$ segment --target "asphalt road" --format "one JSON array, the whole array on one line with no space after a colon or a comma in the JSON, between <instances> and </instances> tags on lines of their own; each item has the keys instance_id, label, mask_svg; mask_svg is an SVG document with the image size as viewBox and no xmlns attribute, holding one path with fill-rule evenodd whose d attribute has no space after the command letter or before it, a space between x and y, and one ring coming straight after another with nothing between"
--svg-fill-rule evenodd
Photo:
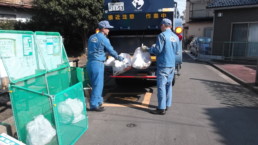
<instances>
[{"instance_id":1,"label":"asphalt road","mask_svg":"<svg viewBox=\"0 0 258 145\"><path fill-rule=\"evenodd\" d=\"M99 113L93 112L89 112L89 129L79 140L75 145L258 145L258 95L244 88L212 67L204 63L196 62L188 56L184 54L184 62L182 66L181 75L177 80L173 90L173 105L164 116L158 115L152 115L147 111L156 107L157 103L157 91L155 82L151 81L143 82L136 81L130 82L126 82L127 85L116 85L112 79L110 84L105 86L105 97L106 103L104 104L106 111Z\"/></svg>"}]
</instances>

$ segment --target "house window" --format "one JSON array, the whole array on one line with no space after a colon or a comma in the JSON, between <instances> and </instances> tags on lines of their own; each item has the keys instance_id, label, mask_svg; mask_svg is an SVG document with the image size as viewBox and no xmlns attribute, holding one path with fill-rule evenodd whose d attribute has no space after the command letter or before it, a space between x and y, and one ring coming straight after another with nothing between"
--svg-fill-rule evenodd
<instances>
[{"instance_id":1,"label":"house window","mask_svg":"<svg viewBox=\"0 0 258 145\"><path fill-rule=\"evenodd\" d=\"M242 42L246 42L247 41L248 29L248 24L233 24L232 37L232 41Z\"/></svg>"},{"instance_id":2,"label":"house window","mask_svg":"<svg viewBox=\"0 0 258 145\"><path fill-rule=\"evenodd\" d=\"M258 56L258 35L257 37L258 31L258 23L242 23L240 24L233 24L232 31L232 35L231 39L232 43L232 48L234 56L251 57L253 57Z\"/></svg>"},{"instance_id":3,"label":"house window","mask_svg":"<svg viewBox=\"0 0 258 145\"><path fill-rule=\"evenodd\" d=\"M253 24L249 24L249 30L248 41L251 42L258 42L258 35L257 37L258 33L258 23L251 23Z\"/></svg>"},{"instance_id":4,"label":"house window","mask_svg":"<svg viewBox=\"0 0 258 145\"><path fill-rule=\"evenodd\" d=\"M8 14L0 14L0 20L16 20L16 15Z\"/></svg>"}]
</instances>

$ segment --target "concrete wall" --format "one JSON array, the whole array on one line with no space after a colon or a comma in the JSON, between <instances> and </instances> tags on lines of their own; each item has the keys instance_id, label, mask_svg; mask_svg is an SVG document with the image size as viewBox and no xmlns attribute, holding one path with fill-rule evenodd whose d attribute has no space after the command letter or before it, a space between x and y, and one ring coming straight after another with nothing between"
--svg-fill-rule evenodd
<instances>
[{"instance_id":1,"label":"concrete wall","mask_svg":"<svg viewBox=\"0 0 258 145\"><path fill-rule=\"evenodd\" d=\"M258 9L257 7L255 8L247 8L235 9L217 10L215 11L214 22L214 27L213 46L213 54L216 55L223 55L223 42L227 41L231 41L231 35L232 27L232 23L241 22L248 22L246 23L253 22L258 22ZM221 13L222 15L220 18L217 13Z\"/></svg>"},{"instance_id":2,"label":"concrete wall","mask_svg":"<svg viewBox=\"0 0 258 145\"><path fill-rule=\"evenodd\" d=\"M187 0L186 4L185 17L185 22L188 23L189 22L190 10L190 4Z\"/></svg>"},{"instance_id":3,"label":"concrete wall","mask_svg":"<svg viewBox=\"0 0 258 145\"><path fill-rule=\"evenodd\" d=\"M212 23L213 15L213 10L207 9L206 9L208 1L210 0L188 0L186 4L186 12L185 21L186 19L184 26L185 30L184 31L184 38L185 42L188 42L188 38L192 36L204 36L204 31L206 28L213 29L213 21ZM207 13L212 13L212 15L207 15Z\"/></svg>"},{"instance_id":4,"label":"concrete wall","mask_svg":"<svg viewBox=\"0 0 258 145\"><path fill-rule=\"evenodd\" d=\"M213 23L211 22L191 22L193 23L189 23L187 24L188 28L186 31L186 34L184 34L188 37L193 35L197 37L200 36L204 36L204 29L207 28L211 28L213 27Z\"/></svg>"}]
</instances>

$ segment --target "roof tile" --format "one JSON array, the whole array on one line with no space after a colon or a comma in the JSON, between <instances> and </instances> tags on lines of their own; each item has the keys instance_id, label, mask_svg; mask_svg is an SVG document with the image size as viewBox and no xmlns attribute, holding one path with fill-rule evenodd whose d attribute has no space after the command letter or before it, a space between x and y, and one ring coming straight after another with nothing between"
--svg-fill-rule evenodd
<instances>
[{"instance_id":1,"label":"roof tile","mask_svg":"<svg viewBox=\"0 0 258 145\"><path fill-rule=\"evenodd\" d=\"M242 6L252 5L256 5L258 4L258 0L210 0L212 1L208 4L207 8L216 8L227 7Z\"/></svg>"}]
</instances>

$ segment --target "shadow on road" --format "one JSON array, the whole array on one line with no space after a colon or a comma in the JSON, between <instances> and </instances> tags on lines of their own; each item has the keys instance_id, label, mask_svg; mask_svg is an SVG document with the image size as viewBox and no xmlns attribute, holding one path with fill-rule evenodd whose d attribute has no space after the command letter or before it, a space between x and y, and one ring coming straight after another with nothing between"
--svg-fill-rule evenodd
<instances>
[{"instance_id":1,"label":"shadow on road","mask_svg":"<svg viewBox=\"0 0 258 145\"><path fill-rule=\"evenodd\" d=\"M257 108L253 108L245 109L237 107L229 107L227 108L219 108L205 109L205 114L209 116L209 120L213 123L210 124L215 128L215 133L217 133L221 138L220 142L225 145L258 145L258 137L257 139L258 132L258 113Z\"/></svg>"},{"instance_id":2,"label":"shadow on road","mask_svg":"<svg viewBox=\"0 0 258 145\"><path fill-rule=\"evenodd\" d=\"M205 64L207 63L202 61L196 60L195 60L189 56L189 55L184 52L183 53L183 63L194 63Z\"/></svg>"},{"instance_id":3,"label":"shadow on road","mask_svg":"<svg viewBox=\"0 0 258 145\"><path fill-rule=\"evenodd\" d=\"M118 95L112 95L107 101L107 103L113 103L123 105L129 108L130 108L142 111L149 112L149 109L147 108L154 108L158 107L150 104L144 104L140 101L140 96L144 96L143 95L148 92L150 93L153 93L153 91L152 87L155 87L156 85L156 81L154 80L149 80L131 79L119 79L114 83L114 87L112 89L106 90L104 91L107 93L122 93ZM138 99L136 100L124 99L129 96L136 98ZM139 107L139 105L141 106L145 106L143 107ZM135 95L130 95L130 94L134 94Z\"/></svg>"},{"instance_id":4,"label":"shadow on road","mask_svg":"<svg viewBox=\"0 0 258 145\"><path fill-rule=\"evenodd\" d=\"M7 123L1 122L0 121L0 126L4 126L6 129L6 133L11 136L13 136L12 129L11 130L11 125Z\"/></svg>"},{"instance_id":5,"label":"shadow on road","mask_svg":"<svg viewBox=\"0 0 258 145\"><path fill-rule=\"evenodd\" d=\"M251 92L240 85L237 85L221 82L201 79L189 78L196 81L200 81L201 83L205 84L205 88L223 104L227 106L223 108L209 108L205 109L205 114L209 116L209 120L212 122L212 126L215 128L217 135L218 133L221 137L220 143L221 142L226 145L258 145L258 137L257 139L258 131L258 100L257 94Z\"/></svg>"},{"instance_id":6,"label":"shadow on road","mask_svg":"<svg viewBox=\"0 0 258 145\"><path fill-rule=\"evenodd\" d=\"M258 95L248 90L242 86L240 85L236 85L228 83L221 82L208 80L194 78L190 78L190 79L198 81L201 81L204 85L205 83L206 88L212 95L216 96L217 99L221 101L221 104L223 104L238 107L251 107L254 109L255 107L257 111L258 109Z\"/></svg>"}]
</instances>

